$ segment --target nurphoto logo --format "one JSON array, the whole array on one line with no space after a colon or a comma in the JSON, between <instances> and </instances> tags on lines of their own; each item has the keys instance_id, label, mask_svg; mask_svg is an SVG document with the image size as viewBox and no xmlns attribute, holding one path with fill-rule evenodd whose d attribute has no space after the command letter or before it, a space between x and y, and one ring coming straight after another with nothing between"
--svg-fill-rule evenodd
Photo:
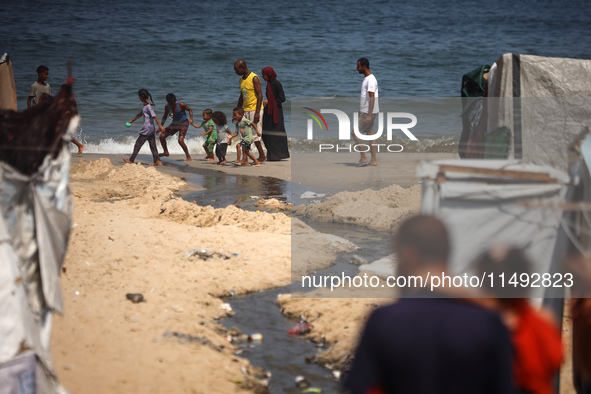
<instances>
[{"instance_id":1,"label":"nurphoto logo","mask_svg":"<svg viewBox=\"0 0 591 394\"><path fill-rule=\"evenodd\" d=\"M380 112L376 115L378 126L377 131L371 134L364 134L359 131L359 112L353 112L353 127L351 127L351 122L349 116L343 111L336 109L321 109L317 111L309 107L301 107L308 111L304 113L310 117L307 121L307 140L313 140L314 128L314 122L318 125L321 132L328 132L328 124L322 114L330 114L335 115L338 121L338 140L350 140L353 132L358 139L364 141L375 141L381 137L385 129L387 141L391 141L395 131L399 130L412 141L418 141L415 135L409 130L417 125L417 117L411 113L401 112L387 112L385 116L385 128L384 126L384 113ZM319 152L333 150L337 152L342 151L368 152L371 145L375 146L379 152L381 148L394 153L403 151L404 147L399 144L359 144L344 146L340 146L328 143L319 143ZM401 122L401 120L406 120L406 122Z\"/></svg>"}]
</instances>

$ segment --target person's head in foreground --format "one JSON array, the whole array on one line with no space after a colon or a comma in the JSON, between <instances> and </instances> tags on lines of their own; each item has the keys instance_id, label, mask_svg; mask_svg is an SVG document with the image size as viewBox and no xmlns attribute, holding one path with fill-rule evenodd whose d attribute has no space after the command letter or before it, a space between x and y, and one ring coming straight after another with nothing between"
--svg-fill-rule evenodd
<instances>
[{"instance_id":1,"label":"person's head in foreground","mask_svg":"<svg viewBox=\"0 0 591 394\"><path fill-rule=\"evenodd\" d=\"M440 271L445 270L450 251L450 245L448 233L445 226L441 220L433 216L427 215L419 215L406 220L399 228L397 233L394 238L394 247L398 261L398 275L418 275L431 271Z\"/></svg>"}]
</instances>

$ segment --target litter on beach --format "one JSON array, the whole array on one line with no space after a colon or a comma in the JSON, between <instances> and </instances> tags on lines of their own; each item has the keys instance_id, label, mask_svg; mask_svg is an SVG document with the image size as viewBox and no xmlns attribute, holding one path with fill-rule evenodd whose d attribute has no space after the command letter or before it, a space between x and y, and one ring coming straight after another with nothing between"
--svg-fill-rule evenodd
<instances>
[{"instance_id":1,"label":"litter on beach","mask_svg":"<svg viewBox=\"0 0 591 394\"><path fill-rule=\"evenodd\" d=\"M210 258L217 257L223 259L228 259L232 256L230 256L217 252L210 248L202 248L200 249L193 249L186 251L183 255L183 257L188 258L196 256L203 260L207 260Z\"/></svg>"},{"instance_id":2,"label":"litter on beach","mask_svg":"<svg viewBox=\"0 0 591 394\"><path fill-rule=\"evenodd\" d=\"M309 191L308 191L301 194L300 199L310 199L321 198L326 196L326 194L322 194L316 193Z\"/></svg>"},{"instance_id":3,"label":"litter on beach","mask_svg":"<svg viewBox=\"0 0 591 394\"><path fill-rule=\"evenodd\" d=\"M313 325L306 321L301 321L295 325L293 329L288 329L288 333L292 335L304 335L312 331L313 327Z\"/></svg>"},{"instance_id":4,"label":"litter on beach","mask_svg":"<svg viewBox=\"0 0 591 394\"><path fill-rule=\"evenodd\" d=\"M125 297L133 303L138 303L145 302L145 300L142 293L127 293Z\"/></svg>"}]
</instances>

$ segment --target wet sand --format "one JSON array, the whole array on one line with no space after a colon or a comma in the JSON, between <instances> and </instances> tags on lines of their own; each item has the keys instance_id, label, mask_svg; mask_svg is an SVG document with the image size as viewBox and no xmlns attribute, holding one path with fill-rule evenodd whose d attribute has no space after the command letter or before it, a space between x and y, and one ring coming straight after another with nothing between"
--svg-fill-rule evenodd
<instances>
[{"instance_id":1,"label":"wet sand","mask_svg":"<svg viewBox=\"0 0 591 394\"><path fill-rule=\"evenodd\" d=\"M194 155L192 162L185 161L184 155L173 155L169 157L162 158L164 165L158 169L172 175L184 176L165 165L169 163L178 166L183 166L220 171L227 173L255 176L266 176L307 185L314 188L326 188L338 190L362 190L366 188L379 189L395 184L406 188L416 184L418 180L415 175L416 165L422 160L434 160L458 158L458 154L444 153L397 153L378 155L378 166L356 167L360 155L346 152L339 153L325 152L321 153L294 153L290 159L272 162L265 162L258 167L248 166L238 166L230 164L230 160L235 160L235 153L228 155L229 162L223 165L217 165L213 162L208 162L202 159L201 155ZM88 161L94 160L101 157L109 157L114 165L124 164L123 159L129 157L125 155L85 154L71 158L75 164L81 157ZM151 156L145 155L139 155L136 162L146 165L151 163Z\"/></svg>"}]
</instances>

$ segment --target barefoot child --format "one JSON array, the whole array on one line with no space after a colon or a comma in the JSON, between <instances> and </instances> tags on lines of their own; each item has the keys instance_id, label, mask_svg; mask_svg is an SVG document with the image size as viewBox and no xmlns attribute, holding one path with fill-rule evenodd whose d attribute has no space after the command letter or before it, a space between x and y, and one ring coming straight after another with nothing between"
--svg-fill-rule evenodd
<instances>
[{"instance_id":1,"label":"barefoot child","mask_svg":"<svg viewBox=\"0 0 591 394\"><path fill-rule=\"evenodd\" d=\"M203 147L206 153L204 160L211 161L215 161L214 156L213 150L216 143L217 137L217 133L216 126L212 119L211 119L213 112L210 108L203 111L203 117L204 121L199 125L197 125L192 122L191 123L194 127L199 128L203 128L205 131L199 134L202 136L207 136Z\"/></svg>"},{"instance_id":2,"label":"barefoot child","mask_svg":"<svg viewBox=\"0 0 591 394\"><path fill-rule=\"evenodd\" d=\"M259 137L261 133L257 130L256 125L244 117L244 110L240 107L238 107L233 110L233 120L236 124L236 132L231 136L233 137L239 134L241 135L241 139L236 148L243 150L242 161L241 160L238 165L248 165L248 161L247 157L253 160L254 166L258 166L261 164L250 151L251 145L253 142L253 129Z\"/></svg>"},{"instance_id":3,"label":"barefoot child","mask_svg":"<svg viewBox=\"0 0 591 394\"><path fill-rule=\"evenodd\" d=\"M172 118L172 122L160 136L160 141L164 151L158 156L169 156L166 140L169 136L179 133L178 142L186 156L186 161L192 161L188 148L184 142L189 124L193 122L193 111L185 103L178 101L176 97L173 93L169 93L166 97L167 104L165 106L161 124L164 125L169 114ZM186 111L189 111L189 118L187 118Z\"/></svg>"},{"instance_id":4,"label":"barefoot child","mask_svg":"<svg viewBox=\"0 0 591 394\"><path fill-rule=\"evenodd\" d=\"M212 120L216 125L217 131L216 154L218 161L217 165L221 165L226 163L226 157L227 147L230 142L231 144L231 132L227 124L227 120L226 116L223 112L219 111L215 111L212 115Z\"/></svg>"},{"instance_id":5,"label":"barefoot child","mask_svg":"<svg viewBox=\"0 0 591 394\"><path fill-rule=\"evenodd\" d=\"M153 166L162 166L156 146L155 134L166 131L156 116L153 108L154 104L150 94L145 88L138 91L139 100L144 104L142 111L135 116L129 123L132 123L143 115L144 117L144 124L140 131L134 147L133 153L129 159L123 159L127 163L133 163L139 151L147 140L153 157ZM154 121L158 123L159 129L156 133L155 128Z\"/></svg>"}]
</instances>

